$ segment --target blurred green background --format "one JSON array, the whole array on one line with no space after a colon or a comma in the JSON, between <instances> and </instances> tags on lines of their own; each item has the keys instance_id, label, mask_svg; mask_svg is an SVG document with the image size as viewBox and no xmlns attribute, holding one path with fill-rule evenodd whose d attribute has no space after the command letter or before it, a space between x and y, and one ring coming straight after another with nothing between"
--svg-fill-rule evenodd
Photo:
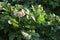
<instances>
[{"instance_id":1,"label":"blurred green background","mask_svg":"<svg viewBox=\"0 0 60 40\"><path fill-rule=\"evenodd\" d=\"M0 40L60 40L60 0L0 0Z\"/></svg>"}]
</instances>

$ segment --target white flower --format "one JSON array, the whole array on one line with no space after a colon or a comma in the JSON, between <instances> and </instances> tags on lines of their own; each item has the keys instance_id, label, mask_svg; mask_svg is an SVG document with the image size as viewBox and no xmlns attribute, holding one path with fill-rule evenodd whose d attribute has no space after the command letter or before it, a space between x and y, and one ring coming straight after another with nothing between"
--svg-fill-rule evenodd
<instances>
[{"instance_id":1,"label":"white flower","mask_svg":"<svg viewBox=\"0 0 60 40\"><path fill-rule=\"evenodd\" d=\"M21 11L15 10L17 11L13 14L18 17L22 17L25 16L25 11L23 9Z\"/></svg>"},{"instance_id":2,"label":"white flower","mask_svg":"<svg viewBox=\"0 0 60 40\"><path fill-rule=\"evenodd\" d=\"M25 13L23 9L17 13L20 14L18 16L22 17L23 15L24 17Z\"/></svg>"},{"instance_id":3,"label":"white flower","mask_svg":"<svg viewBox=\"0 0 60 40\"><path fill-rule=\"evenodd\" d=\"M18 14L18 10L17 9L14 13L14 14L17 18Z\"/></svg>"},{"instance_id":4,"label":"white flower","mask_svg":"<svg viewBox=\"0 0 60 40\"><path fill-rule=\"evenodd\" d=\"M26 39L30 39L31 37L32 36L27 33L23 31L22 30L22 34Z\"/></svg>"}]
</instances>

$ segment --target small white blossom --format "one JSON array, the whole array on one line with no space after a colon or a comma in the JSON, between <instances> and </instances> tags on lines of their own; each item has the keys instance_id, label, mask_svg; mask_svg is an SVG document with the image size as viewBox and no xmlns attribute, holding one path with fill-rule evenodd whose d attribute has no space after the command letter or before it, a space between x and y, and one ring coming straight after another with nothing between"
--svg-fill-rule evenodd
<instances>
[{"instance_id":1,"label":"small white blossom","mask_svg":"<svg viewBox=\"0 0 60 40\"><path fill-rule=\"evenodd\" d=\"M16 16L21 17L25 16L25 11L23 9L20 11L17 10L14 14Z\"/></svg>"},{"instance_id":2,"label":"small white blossom","mask_svg":"<svg viewBox=\"0 0 60 40\"><path fill-rule=\"evenodd\" d=\"M17 18L18 14L18 11L17 9L15 13L14 11L14 14Z\"/></svg>"},{"instance_id":3,"label":"small white blossom","mask_svg":"<svg viewBox=\"0 0 60 40\"><path fill-rule=\"evenodd\" d=\"M30 39L31 37L32 36L27 33L23 31L22 30L22 34L26 39Z\"/></svg>"}]
</instances>

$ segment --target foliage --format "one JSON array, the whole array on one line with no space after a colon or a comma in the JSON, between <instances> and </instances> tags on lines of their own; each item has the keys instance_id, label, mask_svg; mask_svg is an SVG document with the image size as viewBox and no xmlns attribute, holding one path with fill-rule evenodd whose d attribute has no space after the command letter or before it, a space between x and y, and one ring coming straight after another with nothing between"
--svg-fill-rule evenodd
<instances>
[{"instance_id":1,"label":"foliage","mask_svg":"<svg viewBox=\"0 0 60 40\"><path fill-rule=\"evenodd\" d=\"M57 10L56 9L60 4L59 0L52 0L54 1L50 0L1 0L0 5L0 40L60 40L59 36L60 38L60 17L58 16L60 12L59 13L59 9L56 11L54 11L54 9ZM56 16L55 14L58 12L58 13Z\"/></svg>"}]
</instances>

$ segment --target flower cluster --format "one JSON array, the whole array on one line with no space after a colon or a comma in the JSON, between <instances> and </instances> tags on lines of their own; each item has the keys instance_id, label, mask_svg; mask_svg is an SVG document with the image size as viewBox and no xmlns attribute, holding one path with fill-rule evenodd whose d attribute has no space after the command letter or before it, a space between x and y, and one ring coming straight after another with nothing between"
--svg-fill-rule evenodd
<instances>
[{"instance_id":1,"label":"flower cluster","mask_svg":"<svg viewBox=\"0 0 60 40\"><path fill-rule=\"evenodd\" d=\"M23 8L21 11L16 10L16 12L14 12L14 15L17 17L21 17L25 16L25 12Z\"/></svg>"},{"instance_id":2,"label":"flower cluster","mask_svg":"<svg viewBox=\"0 0 60 40\"><path fill-rule=\"evenodd\" d=\"M28 39L31 39L31 35L23 31L22 30L22 34L26 39L30 40Z\"/></svg>"}]
</instances>

